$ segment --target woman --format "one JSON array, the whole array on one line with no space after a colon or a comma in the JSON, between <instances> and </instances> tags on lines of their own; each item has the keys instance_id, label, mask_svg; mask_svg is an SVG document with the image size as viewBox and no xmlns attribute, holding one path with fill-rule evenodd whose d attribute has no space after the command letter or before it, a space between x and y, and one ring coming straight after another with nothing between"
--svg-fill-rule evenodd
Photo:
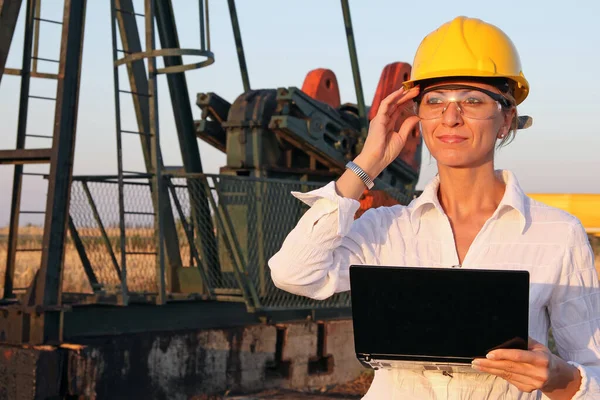
<instances>
[{"instance_id":1,"label":"woman","mask_svg":"<svg viewBox=\"0 0 600 400\"><path fill-rule=\"evenodd\" d=\"M349 265L356 264L512 269L527 269L532 283L530 297L530 345L528 351L506 349L491 351L485 359L474 360L473 367L488 374L456 374L449 376L430 371L378 370L365 399L540 399L544 393L549 399L600 398L600 293L590 245L583 227L575 217L532 200L526 196L511 171L494 171L494 148L512 140L518 124L516 108L528 95L529 85L522 73L518 54L510 39L496 27L476 19L460 17L445 24L424 39L415 56L411 80L384 100L370 125L368 138L361 153L338 180L312 192L293 194L311 206L269 262L274 282L280 289L321 300L349 288ZM354 222L353 217L363 191L399 154L409 134L419 132L438 166L438 176L429 183L420 197L407 206L382 207L368 211ZM417 113L397 128L396 121L402 109L414 105ZM546 346L551 325L561 358L552 354Z\"/></svg>"}]
</instances>

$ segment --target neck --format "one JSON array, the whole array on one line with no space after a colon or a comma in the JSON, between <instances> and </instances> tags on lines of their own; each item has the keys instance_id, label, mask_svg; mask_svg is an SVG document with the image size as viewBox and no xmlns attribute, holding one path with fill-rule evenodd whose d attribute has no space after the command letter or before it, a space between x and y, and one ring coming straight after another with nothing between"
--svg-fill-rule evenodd
<instances>
[{"instance_id":1,"label":"neck","mask_svg":"<svg viewBox=\"0 0 600 400\"><path fill-rule=\"evenodd\" d=\"M503 181L496 177L492 162L473 168L455 168L442 166L438 165L440 183L438 195L441 206L449 217L454 218L468 218L475 215L483 213L491 215L497 208L504 194L505 189L505 185Z\"/></svg>"}]
</instances>

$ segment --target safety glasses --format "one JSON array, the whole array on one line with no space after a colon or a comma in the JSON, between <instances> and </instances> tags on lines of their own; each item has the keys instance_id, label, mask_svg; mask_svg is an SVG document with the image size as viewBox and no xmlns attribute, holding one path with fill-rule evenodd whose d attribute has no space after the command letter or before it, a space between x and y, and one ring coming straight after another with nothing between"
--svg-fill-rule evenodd
<instances>
[{"instance_id":1,"label":"safety glasses","mask_svg":"<svg viewBox=\"0 0 600 400\"><path fill-rule=\"evenodd\" d=\"M415 100L416 107L415 112L422 120L430 120L441 118L445 111L454 103L460 113L464 117L471 119L482 120L494 118L501 111L502 106L509 107L512 105L508 99L501 95L488 90L473 86L465 85L450 84L426 88Z\"/></svg>"}]
</instances>

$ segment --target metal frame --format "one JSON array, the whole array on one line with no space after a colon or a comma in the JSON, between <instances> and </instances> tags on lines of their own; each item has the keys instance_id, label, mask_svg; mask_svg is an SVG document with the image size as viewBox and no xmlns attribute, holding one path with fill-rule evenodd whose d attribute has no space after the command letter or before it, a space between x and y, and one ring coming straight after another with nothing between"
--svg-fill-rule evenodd
<instances>
[{"instance_id":1,"label":"metal frame","mask_svg":"<svg viewBox=\"0 0 600 400\"><path fill-rule=\"evenodd\" d=\"M0 319L0 329L5 341L16 343L23 342L44 343L59 342L62 338L62 302L61 289L65 239L69 219L68 214L76 129L86 1L65 0L62 27L62 39L60 51L57 89L55 101L55 122L51 148L33 151L25 149L26 125L29 97L29 84L32 55L33 37L37 0L28 0L23 58L19 118L16 150L2 151L2 163L16 164L14 176L8 261L5 283L4 301L14 300L13 285L19 214L28 213L45 214L40 267L20 304L7 308ZM49 161L48 190L45 211L20 211L20 197L23 173L22 164L38 162Z\"/></svg>"},{"instance_id":2,"label":"metal frame","mask_svg":"<svg viewBox=\"0 0 600 400\"><path fill-rule=\"evenodd\" d=\"M61 23L40 18L40 0L28 0L22 70L5 69L6 58L22 0L0 1L0 61L0 80L4 73L22 75L17 149L0 151L0 164L15 164L8 262L3 303L16 303L13 284L19 215L27 211L19 210L24 163L50 163L50 171L47 175L49 188L45 211L30 211L46 215L44 230L41 267L20 303L3 307L0 317L0 342L19 343L54 343L87 335L113 333L115 324L109 328L97 318L107 312L124 318L117 329L123 332L158 329L151 319L159 320L161 330L168 319L170 328L204 328L321 316L325 318L349 315L347 303L331 304L331 308L278 310L264 302L269 287L262 269L251 272L250 263L266 264L263 247L251 261L236 231L235 211L212 197L213 191L223 196L221 179L243 179L253 188L244 194L263 193L267 180L203 174L196 129L224 150L228 126L226 120L230 105L215 94L208 94L206 102L199 98L205 115L214 119L198 125L193 119L184 71L203 67L215 61L210 46L208 0L199 0L200 20L200 49L180 49L171 0L144 0L144 14L136 14L132 0L111 0L111 7L118 170L117 176L78 177L112 265L120 280L120 293L108 293L99 281L86 249L86 239L80 236L74 220L68 213L71 185L86 0L65 0L63 29L58 74L38 73L37 66L41 22ZM154 218L156 293L136 293L129 290L127 283L126 214L151 214ZM288 95L299 108L317 110L319 116L351 133L358 141L366 135L366 114L348 2L341 0L358 104L359 128L348 125L343 119L294 91L280 92L282 111L273 116L271 129L285 131L284 122L306 124L306 120L296 121L284 104ZM157 78L165 73L171 97L183 163L180 173L165 168L161 157L158 107ZM87 182L111 182L118 185L119 221L121 256L118 260ZM94 293L90 295L62 294L61 287L65 240L67 228ZM289 172L307 177L331 174L342 167L344 154L319 145L304 151L310 156L310 167L298 168L264 167L280 176ZM54 136L29 135L25 132L29 98L56 100ZM190 259L199 269L198 293L182 293L178 276L183 267L173 207L182 224L190 251ZM146 171L127 172L123 165L123 134L139 135ZM125 185L145 185L151 192L153 213L125 209ZM228 0L230 14L244 90L251 91L235 2ZM213 222L222 234L224 247L232 261L230 281L218 288L211 279L220 279L221 268ZM56 99L28 95L31 77L59 79ZM138 131L124 130L121 122L120 95L132 95ZM173 176L185 179L192 213L186 217L172 181ZM45 149L25 149L26 136L53 138L53 147ZM316 131L303 132L291 127L289 132L280 134L291 142L312 139ZM119 66L127 68L130 90L121 90L118 71ZM252 232L262 247L269 233L258 223ZM253 219L264 219L262 199L252 206ZM148 308L154 318L134 316L144 312L135 303L162 305ZM79 305L91 303L129 305L110 309ZM205 57L201 62L183 64L183 55ZM139 35L136 17L144 17L143 35ZM165 68L156 68L156 57L163 57ZM159 35L162 49L156 49L155 32ZM262 177L262 173L255 164L256 171L242 171ZM255 147L269 146L254 137ZM317 159L329 168L316 169ZM223 302L195 302L199 299ZM268 182L279 182L269 175ZM140 36L146 41L143 51ZM178 315L187 318L181 324ZM117 49L119 35L122 48ZM252 125L255 129L268 127Z\"/></svg>"},{"instance_id":3,"label":"metal frame","mask_svg":"<svg viewBox=\"0 0 600 400\"><path fill-rule=\"evenodd\" d=\"M165 211L159 228L157 217L162 211L158 200L167 195L154 178L155 172L162 168L159 152L156 151L155 130L157 126L156 102L153 98L152 90L157 91L154 85L155 71L147 73L144 65L143 58L135 59L129 59L125 62L119 60L117 54L121 52L127 56L142 53L136 17L145 17L144 32L149 28L154 32L152 23L148 24L148 20L153 21L153 8L144 2L145 14L139 14L135 13L132 0L111 0L111 14L114 72L117 149L119 184L119 205L121 240L121 288L124 304L128 303L127 272L127 260L125 215L129 213L125 210L123 198L124 194L123 180L124 176L123 163L122 134L136 134L140 137L146 172L152 183L151 188L155 220L156 231L155 235L157 268L164 270L164 255L161 251L163 239L166 241L166 251L168 255L170 269L178 269L182 264L176 232L175 225L170 208ZM131 94L137 119L138 127L137 132L123 130L121 124L120 97L121 93ZM122 64L126 65L129 78L130 91L121 90L119 82L118 67ZM122 49L117 49L117 23L120 34ZM149 36L147 32L142 36L148 42ZM157 289L162 293L160 278ZM142 172L134 172L133 175L142 176ZM168 233L165 237L162 233L165 229ZM150 57L149 62L156 60ZM152 41L150 49L154 49ZM159 301L164 301L163 295Z\"/></svg>"},{"instance_id":4,"label":"metal frame","mask_svg":"<svg viewBox=\"0 0 600 400\"><path fill-rule=\"evenodd\" d=\"M243 46L240 29L237 13L235 5L235 0L228 0L228 4L234 37L238 58L242 80L243 84L244 92L247 92L251 90L246 62L244 53Z\"/></svg>"},{"instance_id":5,"label":"metal frame","mask_svg":"<svg viewBox=\"0 0 600 400\"><path fill-rule=\"evenodd\" d=\"M203 259L200 258L199 253L196 247L194 239L194 232L193 219L188 223L183 211L181 204L175 191L175 187L170 180L167 184L170 189L174 204L187 238L190 251L190 263L195 262L202 277L202 283L207 294L212 295L212 292L208 277L206 273L207 266Z\"/></svg>"},{"instance_id":6,"label":"metal frame","mask_svg":"<svg viewBox=\"0 0 600 400\"><path fill-rule=\"evenodd\" d=\"M37 1L33 0L28 0L26 8L24 40L22 63L22 73L19 104L19 111L17 128L16 151L24 150L25 146L29 97L30 77L29 73L31 66L34 15ZM5 280L4 299L14 298L13 287L18 239L18 232L20 212L21 195L23 175L23 164L15 164L13 176L13 180L10 221L9 226L8 247L5 275ZM46 151L46 156L50 157L50 152ZM16 22L17 9L14 13ZM0 65L3 69L5 65ZM5 151L6 154L11 151Z\"/></svg>"},{"instance_id":7,"label":"metal frame","mask_svg":"<svg viewBox=\"0 0 600 400\"><path fill-rule=\"evenodd\" d=\"M361 135L366 140L368 125L361 79L356 48L348 0L341 0L346 35L347 39L351 64L355 86L361 129Z\"/></svg>"},{"instance_id":8,"label":"metal frame","mask_svg":"<svg viewBox=\"0 0 600 400\"><path fill-rule=\"evenodd\" d=\"M115 104L117 116L117 147L119 179L121 183L119 193L121 237L121 249L122 281L126 283L125 215L122 184L123 180L122 146L121 133L135 133L140 136L146 165L146 172L152 177L153 185L152 190L155 216L162 215L161 219L156 218L157 234L157 259L160 266L162 242L165 242L170 267L167 271L168 291L177 292L180 288L177 271L183 266L179 251L179 246L172 212L166 188L159 188L162 182L160 175L164 167L161 160L159 147L154 144L158 142L157 122L158 114L155 81L158 74L166 73L171 96L184 167L188 172L201 173L202 167L198 145L195 139L195 126L188 98L187 85L183 71L208 65L214 61L214 56L210 51L210 36L203 31L208 29L208 18L204 26L202 1L200 1L201 33L200 50L180 49L178 41L171 1L164 1L145 3L145 11L143 15L134 13L132 0L112 0L112 6L114 75L115 83ZM121 65L127 66L133 100L138 122L139 132L124 131L121 126L119 93L126 92L120 89L117 68ZM214 258L216 242L212 241L208 203L204 198L193 197L195 202L197 213L193 226L206 227L206 231L199 233L206 239L200 250L203 259L207 261L211 268L218 269L218 260ZM138 36L136 16L144 16L146 37L145 51L142 51ZM207 61L183 66L181 55L206 55ZM164 48L156 51L153 36L155 19L157 24L161 42ZM123 49L117 49L115 18L118 22ZM163 56L166 68L160 69L155 68L156 56ZM142 59L148 59L149 69L147 76ZM118 60L117 54L120 50L126 56ZM159 291L163 293L163 283L159 281ZM126 291L126 286L121 290ZM163 295L160 301L164 301ZM155 145L157 150L153 151Z\"/></svg>"},{"instance_id":9,"label":"metal frame","mask_svg":"<svg viewBox=\"0 0 600 400\"><path fill-rule=\"evenodd\" d=\"M203 171L198 143L196 139L194 122L186 79L184 73L171 73L166 76L169 89L173 113L176 125L184 169L188 173L202 173ZM189 196L193 203L193 225L202 230L197 233L203 238L199 250L202 258L214 272L219 271L219 262L217 256L217 244L212 233L213 227L207 197L208 193L201 197L201 187L193 181L190 184ZM156 20L159 36L163 49L179 49L179 42L171 0L156 1ZM170 56L163 58L166 69L173 69L183 65L181 56ZM203 41L203 31L201 26L201 51L205 51L207 45ZM198 0L201 9L202 0ZM199 21L204 21L202 14ZM170 287L173 292L177 287ZM206 51L210 51L210 45Z\"/></svg>"},{"instance_id":10,"label":"metal frame","mask_svg":"<svg viewBox=\"0 0 600 400\"><path fill-rule=\"evenodd\" d=\"M81 66L85 18L86 1L65 0L65 10L63 20L63 40L61 45L55 116L55 127L50 168L44 230L42 260L40 269L35 282L27 292L28 304L45 307L61 306L61 297L62 271L67 222L75 143L75 136L77 121ZM33 341L39 342L60 341L61 311L47 311L39 318L39 325L32 331Z\"/></svg>"},{"instance_id":11,"label":"metal frame","mask_svg":"<svg viewBox=\"0 0 600 400\"><path fill-rule=\"evenodd\" d=\"M155 206L154 221L156 245L156 269L157 289L158 293L157 304L166 304L166 293L164 243L164 223L162 210L164 209L165 196L161 195L164 191L163 187L164 183L162 177L162 158L160 146L160 141L158 119L158 106L157 95L158 95L156 58L151 56L148 60L148 91L150 120L151 150L151 154L154 166L153 184L156 189L153 193L153 199ZM155 48L154 14L155 10L155 0L145 0L144 5L146 17L145 18L146 42L145 46L147 50Z\"/></svg>"},{"instance_id":12,"label":"metal frame","mask_svg":"<svg viewBox=\"0 0 600 400\"><path fill-rule=\"evenodd\" d=\"M90 190L87 182L83 180L82 185L83 189L93 214L94 219L97 224L100 231L103 242L106 248L111 260L116 273L121 279L126 281L126 276L120 268L115 255L107 233ZM128 292L124 289L123 293L125 294ZM76 232L76 228L74 227ZM125 287L126 289L126 282Z\"/></svg>"},{"instance_id":13,"label":"metal frame","mask_svg":"<svg viewBox=\"0 0 600 400\"><path fill-rule=\"evenodd\" d=\"M68 226L69 228L69 232L73 241L85 272L87 276L93 291L96 292L102 287L99 283L90 261L85 250L85 247L71 216L69 216Z\"/></svg>"},{"instance_id":14,"label":"metal frame","mask_svg":"<svg viewBox=\"0 0 600 400\"><path fill-rule=\"evenodd\" d=\"M22 3L22 0L0 0L0 83L5 72L5 67L10 47L16 26ZM28 21L29 17L25 20Z\"/></svg>"},{"instance_id":15,"label":"metal frame","mask_svg":"<svg viewBox=\"0 0 600 400\"><path fill-rule=\"evenodd\" d=\"M185 301L172 301L162 306L155 306L151 304L131 304L126 307L108 307L94 304L75 306L64 316L64 340L74 344L92 337L110 336L117 332L124 334L157 332L164 331L166 326L170 330L185 330L220 329L265 323L275 324L293 321L318 321L351 318L351 308L304 310L283 310L277 311L249 313L244 304L232 302L213 302L189 300Z\"/></svg>"},{"instance_id":16,"label":"metal frame","mask_svg":"<svg viewBox=\"0 0 600 400\"><path fill-rule=\"evenodd\" d=\"M265 278L266 260L261 252L266 240L271 240L264 236L262 224L261 207L265 207L259 199L251 208L250 212L256 220L248 221L250 225L248 234L255 238L252 242L255 247L251 254L249 249L243 250L242 236L237 232L239 221L234 221L229 206L229 193L233 187L241 188L251 202L254 187L260 194L267 185L288 185L292 183L288 180L257 178L207 174L190 174L179 172L162 176L166 186L170 189L173 204L178 214L183 227L185 236L190 247L190 256L198 269L200 280L195 284L187 287L193 289L184 293L169 292L166 296L167 301L200 299L232 302L245 302L248 313L280 312L281 306L280 295ZM229 258L233 281L222 281L217 277L205 273L208 269L198 252L198 242L201 238L195 237L190 226L193 220L192 213L185 215L176 189L188 190L191 181L204 187L204 192L212 193L208 198L214 213L215 223L221 235L223 249ZM83 189L83 183L103 183L118 184L118 176L76 176L75 180L80 181ZM120 297L99 292L95 298L99 303L121 304ZM130 299L145 299L144 301L156 302L160 294L129 292ZM285 300L291 308L307 309L310 305L299 297ZM345 297L324 304L323 308L337 309L347 307ZM82 196L87 205L79 204L78 210L90 208L95 199ZM314 182L301 182L297 185L315 187L323 184ZM149 187L149 183L140 182L138 178L136 182L126 183ZM174 181L184 180L183 184ZM101 266L90 266L95 269Z\"/></svg>"}]
</instances>

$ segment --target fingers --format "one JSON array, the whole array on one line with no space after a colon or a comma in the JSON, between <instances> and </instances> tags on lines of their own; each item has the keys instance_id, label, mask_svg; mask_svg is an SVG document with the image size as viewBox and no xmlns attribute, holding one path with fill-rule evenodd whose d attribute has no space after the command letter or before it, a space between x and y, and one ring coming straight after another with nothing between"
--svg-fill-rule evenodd
<instances>
[{"instance_id":1,"label":"fingers","mask_svg":"<svg viewBox=\"0 0 600 400\"><path fill-rule=\"evenodd\" d=\"M499 369L490 368L484 367L476 368L476 369L502 378L515 386L520 390L526 392L531 392L537 390L541 388L543 384L528 376L523 375L512 372Z\"/></svg>"},{"instance_id":2,"label":"fingers","mask_svg":"<svg viewBox=\"0 0 600 400\"><path fill-rule=\"evenodd\" d=\"M380 104L377 114L377 116L384 115L389 115L395 111L396 107L407 101L412 99L418 95L419 91L419 87L415 86L407 91L403 87L393 92L386 97Z\"/></svg>"},{"instance_id":3,"label":"fingers","mask_svg":"<svg viewBox=\"0 0 600 400\"><path fill-rule=\"evenodd\" d=\"M406 143L406 140L408 136L415 128L418 123L419 123L420 119L418 116L411 116L404 121L398 132L394 132L394 134L398 135L402 140L403 143Z\"/></svg>"},{"instance_id":4,"label":"fingers","mask_svg":"<svg viewBox=\"0 0 600 400\"><path fill-rule=\"evenodd\" d=\"M396 125L398 120L404 111L408 111L409 114L414 114L410 105L404 104L394 105L395 109L389 115L389 116L385 122L386 126L388 130L396 129Z\"/></svg>"},{"instance_id":5,"label":"fingers","mask_svg":"<svg viewBox=\"0 0 600 400\"><path fill-rule=\"evenodd\" d=\"M536 349L542 347L542 348L545 347L545 346L531 337L528 337L528 349L531 350Z\"/></svg>"},{"instance_id":6,"label":"fingers","mask_svg":"<svg viewBox=\"0 0 600 400\"><path fill-rule=\"evenodd\" d=\"M489 371L506 379L510 379L512 375L526 376L537 381L544 382L548 379L547 368L542 367L530 364L510 361L492 361L484 359L478 359L473 362L473 368Z\"/></svg>"},{"instance_id":7,"label":"fingers","mask_svg":"<svg viewBox=\"0 0 600 400\"><path fill-rule=\"evenodd\" d=\"M549 358L550 352L543 344L541 349L536 346L536 351L530 351L511 349L500 349L492 351L488 354L487 358L491 360L505 360L522 363L526 363L543 367L547 367L549 363Z\"/></svg>"},{"instance_id":8,"label":"fingers","mask_svg":"<svg viewBox=\"0 0 600 400\"><path fill-rule=\"evenodd\" d=\"M478 359L473 361L473 368L480 371L495 375L504 379L516 386L521 390L526 391L530 391L542 388L549 379L547 369L527 364L517 363L510 361L492 361L484 359Z\"/></svg>"},{"instance_id":9,"label":"fingers","mask_svg":"<svg viewBox=\"0 0 600 400\"><path fill-rule=\"evenodd\" d=\"M486 367L479 368L480 371L492 374L502 378L508 381L525 385L530 385L534 386L532 378L526 375L518 374L518 373L506 370Z\"/></svg>"}]
</instances>

